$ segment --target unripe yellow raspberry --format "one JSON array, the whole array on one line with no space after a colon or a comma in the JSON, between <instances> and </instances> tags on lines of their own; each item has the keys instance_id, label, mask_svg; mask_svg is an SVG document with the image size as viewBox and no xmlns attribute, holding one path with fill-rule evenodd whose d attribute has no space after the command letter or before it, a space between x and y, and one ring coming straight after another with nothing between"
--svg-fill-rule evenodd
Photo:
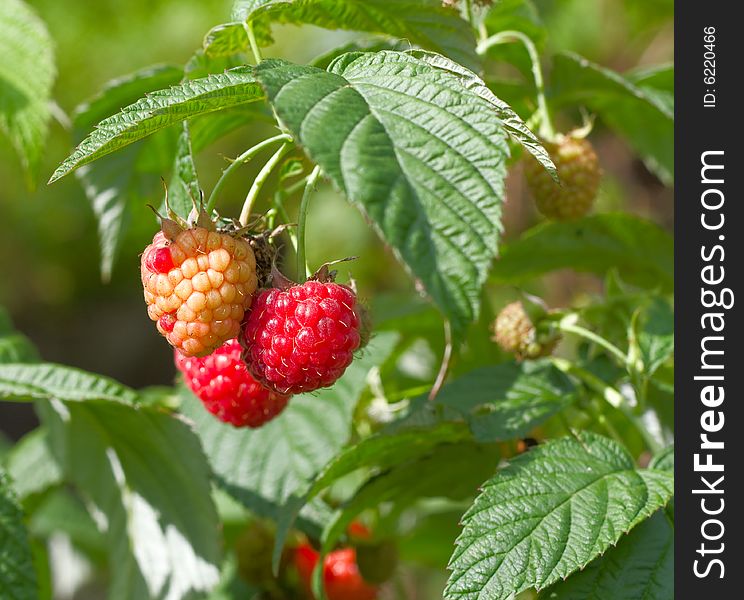
<instances>
[{"instance_id":1,"label":"unripe yellow raspberry","mask_svg":"<svg viewBox=\"0 0 744 600\"><path fill-rule=\"evenodd\" d=\"M201 226L174 230L175 223L171 221L167 236L163 231L156 233L152 243L144 251L141 262L141 276L149 317L157 323L157 328L170 344L186 356L205 356L230 339L237 337L245 311L251 306L253 292L257 289L256 262L254 254L247 240Z\"/></svg>"},{"instance_id":2,"label":"unripe yellow raspberry","mask_svg":"<svg viewBox=\"0 0 744 600\"><path fill-rule=\"evenodd\" d=\"M597 155L589 141L584 138L575 137L569 134L560 136L556 142L544 142L544 146L554 163L561 183L556 183L545 169L532 157L527 159L525 165L525 175L528 186L534 198L539 212L549 219L562 221L576 219L585 215L591 210L598 192L602 174Z\"/></svg>"},{"instance_id":3,"label":"unripe yellow raspberry","mask_svg":"<svg viewBox=\"0 0 744 600\"><path fill-rule=\"evenodd\" d=\"M493 326L494 334L493 338L504 351L515 354L518 359L533 359L549 355L555 347L558 341L557 336L551 336L545 339L541 339L537 332L536 328L520 301L516 301L505 306L498 315Z\"/></svg>"}]
</instances>

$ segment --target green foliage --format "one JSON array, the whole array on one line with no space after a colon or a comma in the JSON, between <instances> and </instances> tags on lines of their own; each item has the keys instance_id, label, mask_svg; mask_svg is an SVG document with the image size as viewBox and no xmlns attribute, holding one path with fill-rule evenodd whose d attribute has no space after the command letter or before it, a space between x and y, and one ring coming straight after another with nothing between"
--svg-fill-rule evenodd
<instances>
[{"instance_id":1,"label":"green foliage","mask_svg":"<svg viewBox=\"0 0 744 600\"><path fill-rule=\"evenodd\" d=\"M209 468L196 436L183 422L164 413L144 408L138 409L112 402L82 403L64 403L54 400L44 411L44 420L50 430L52 445L67 479L86 492L97 509L94 515L104 519L99 525L107 532L111 564L115 564L109 597L117 599L137 599L153 597L185 597L193 592L209 591L219 580L219 550L217 514L210 495Z\"/></svg>"},{"instance_id":2,"label":"green foliage","mask_svg":"<svg viewBox=\"0 0 744 600\"><path fill-rule=\"evenodd\" d=\"M10 485L10 481L4 470L0 467L0 595L11 600L37 600L37 587L36 576L32 561L31 549L29 545L28 536L23 520L23 514L17 502L15 494Z\"/></svg>"},{"instance_id":3,"label":"green foliage","mask_svg":"<svg viewBox=\"0 0 744 600\"><path fill-rule=\"evenodd\" d=\"M0 68L0 129L9 139L20 157L29 187L34 185L41 159L47 134L50 111L51 91L56 73L52 40L43 22L23 0L3 0L0 10L0 54L3 58Z\"/></svg>"},{"instance_id":4,"label":"green foliage","mask_svg":"<svg viewBox=\"0 0 744 600\"><path fill-rule=\"evenodd\" d=\"M600 12L589 0L554 3L513 0L445 7L440 0L236 0L227 21L208 30L199 49L173 49L177 65L155 65L112 80L72 114L73 152L51 175L54 182L73 170L97 220L103 278L109 281L118 257L128 268L111 299L137 278L137 256L153 230L145 204L164 210L161 181L167 181L169 206L184 218L207 187L224 220L235 218L231 196L249 196L241 219L254 233L276 227L277 268L307 254L327 260L360 253L348 267L358 281L359 297L373 306L372 338L333 387L293 397L284 412L259 429L238 429L218 421L183 384L170 385L171 362L141 374L141 390L80 369L40 361L36 349L0 308L0 401L33 402L43 424L14 444L0 438L0 596L22 600L53 597L49 540L66 540L114 600L292 598L302 594L292 560L294 546L307 540L323 553L354 544L362 572L396 569L419 597L508 599L524 593L549 598L668 599L673 593L674 341L672 239L654 220L671 221L649 198L665 191L652 177L606 186L598 204L618 208L627 188L649 219L618 212L531 226L531 212L520 207L520 184L510 185L509 244L500 243L507 168L527 152L558 178L542 143L558 125L578 121L584 107L599 118L593 133L608 173L633 160L629 146L666 185L673 180L674 67L665 63L615 72L592 21ZM6 0L0 9L0 123L32 181L42 159L57 160L62 127L46 142L48 115L66 118L49 97L55 71L49 36L37 15L19 0ZM33 299L22 323L43 323L48 297L63 293L29 266L45 243L66 243L80 236L63 204L34 200L8 205L33 226L32 251L19 251L23 293ZM513 285L541 291L554 311L541 311L535 335L563 335L554 357L516 362L492 343L494 315L514 297ZM634 44L623 48L623 65L641 56L654 28L668 22L671 2L660 0L623 8L609 0L608 39L632 23ZM256 518L262 522L266 582L243 582L241 545ZM60 104L78 101L80 58L60 54ZM113 327L95 327L99 297L86 282L86 296L71 296L93 336L123 335ZM167 15L168 30L181 29L188 15L156 0L140 10ZM101 7L134 31L133 7L104 1ZM151 46L130 60L106 61L105 71L130 72ZM93 64L106 25L85 28ZM60 7L45 0L38 4L42 15L60 15ZM282 25L311 25L342 33L302 31ZM370 527L370 539L351 531L356 520ZM59 41L70 37L58 18L52 31ZM270 147L281 159L255 165ZM161 25L147 44L166 45ZM321 572L315 571L314 596L323 597ZM317 175L333 183L313 194ZM267 573L272 536L275 579ZM76 256L81 279L93 279ZM388 581L385 594L404 595ZM226 169L223 156L242 156ZM413 280L413 294L396 257ZM606 143L617 134L628 144ZM392 251L387 256L372 232Z\"/></svg>"},{"instance_id":5,"label":"green foliage","mask_svg":"<svg viewBox=\"0 0 744 600\"><path fill-rule=\"evenodd\" d=\"M480 290L497 247L507 150L503 128L488 103L462 86L458 78L408 53L381 52L344 55L331 64L328 71L271 60L260 64L256 72L280 118L334 183L374 222L379 233L422 284L459 333L476 317L480 302ZM364 170L355 169L358 164L366 165Z\"/></svg>"},{"instance_id":6,"label":"green foliage","mask_svg":"<svg viewBox=\"0 0 744 600\"><path fill-rule=\"evenodd\" d=\"M74 152L59 166L50 179L51 183L78 168L128 145L170 125L216 111L234 107L261 99L262 94L250 67L238 67L221 74L211 75L152 93L123 109L118 113L100 122L92 133L80 143Z\"/></svg>"},{"instance_id":7,"label":"green foliage","mask_svg":"<svg viewBox=\"0 0 744 600\"><path fill-rule=\"evenodd\" d=\"M619 74L595 64L577 55L571 54L560 54L555 57L552 78L553 101L560 104L581 103L597 113L611 127L627 140L645 161L647 166L667 185L671 185L674 174L674 131L673 122L674 114L671 93L657 90L650 84L655 80L649 79L646 85L637 85Z\"/></svg>"},{"instance_id":8,"label":"green foliage","mask_svg":"<svg viewBox=\"0 0 744 600\"><path fill-rule=\"evenodd\" d=\"M470 68L478 69L479 63L475 51L475 37L471 29L455 10L444 8L439 0L235 0L232 16L237 23L233 27L242 27L242 21L255 24L259 42L263 44L271 43L270 23L310 24L329 29L341 29L381 34L404 39L423 48L441 53ZM229 35L223 31L222 36Z\"/></svg>"},{"instance_id":9,"label":"green foliage","mask_svg":"<svg viewBox=\"0 0 744 600\"><path fill-rule=\"evenodd\" d=\"M581 572L552 588L548 597L558 600L633 600L640 598L651 600L665 600L674 597L674 528L662 510L658 512L639 525L603 556L591 563Z\"/></svg>"},{"instance_id":10,"label":"green foliage","mask_svg":"<svg viewBox=\"0 0 744 600\"><path fill-rule=\"evenodd\" d=\"M492 280L503 284L519 284L552 271L568 268L602 275L615 268L626 282L649 288L660 288L667 293L673 289L673 239L656 224L627 214L603 214L589 216L575 222L545 222L524 233L519 239L503 248L501 257L493 269Z\"/></svg>"},{"instance_id":11,"label":"green foliage","mask_svg":"<svg viewBox=\"0 0 744 600\"><path fill-rule=\"evenodd\" d=\"M463 518L463 528L450 564L452 572L445 595L447 599L479 598L484 595L495 600L504 599L531 587L541 589L583 567L618 541L620 537L669 501L673 492L673 476L663 470L638 470L627 452L615 442L583 431L574 437L551 441L515 459L484 486L481 494Z\"/></svg>"}]
</instances>

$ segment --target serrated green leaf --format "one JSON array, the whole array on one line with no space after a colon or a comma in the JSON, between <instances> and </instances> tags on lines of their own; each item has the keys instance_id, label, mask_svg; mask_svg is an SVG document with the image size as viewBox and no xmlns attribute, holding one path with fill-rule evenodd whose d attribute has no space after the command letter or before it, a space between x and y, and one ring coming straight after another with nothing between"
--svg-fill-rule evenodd
<instances>
[{"instance_id":1,"label":"serrated green leaf","mask_svg":"<svg viewBox=\"0 0 744 600\"><path fill-rule=\"evenodd\" d=\"M94 130L57 169L50 179L50 184L75 169L147 136L170 125L202 115L256 101L264 96L255 78L251 67L238 67L221 74L211 75L152 93L123 109L118 113L101 121Z\"/></svg>"},{"instance_id":2,"label":"serrated green leaf","mask_svg":"<svg viewBox=\"0 0 744 600\"><path fill-rule=\"evenodd\" d=\"M491 104L463 86L460 78L410 54L386 51L343 55L329 67L329 72L276 60L262 62L256 72L278 114L310 156L357 207L370 218L378 232L421 283L459 335L479 312L481 287L497 249L507 152L504 129Z\"/></svg>"},{"instance_id":3,"label":"serrated green leaf","mask_svg":"<svg viewBox=\"0 0 744 600\"><path fill-rule=\"evenodd\" d=\"M170 598L177 600L210 591L219 581L219 523L211 495L208 466L196 436L183 422L165 413L149 409L138 409L111 402L88 404L54 402L42 409L42 415L50 433L55 455L60 458L66 477L85 493L95 508L93 515L99 526L107 535L111 565L115 565L109 597L115 600L140 600L144 598Z\"/></svg>"},{"instance_id":4,"label":"serrated green leaf","mask_svg":"<svg viewBox=\"0 0 744 600\"><path fill-rule=\"evenodd\" d=\"M437 404L456 411L466 419L476 439L482 442L501 441L515 439L523 436L574 401L575 397L575 388L568 378L550 364L510 363L480 368L466 374L443 387L436 399Z\"/></svg>"},{"instance_id":5,"label":"serrated green leaf","mask_svg":"<svg viewBox=\"0 0 744 600\"><path fill-rule=\"evenodd\" d=\"M651 91L649 87L638 86L620 74L595 64L580 56L570 53L563 53L555 56L551 80L551 97L556 104L579 103L587 106L620 135L626 139L653 172L667 185L672 185L674 174L674 111L667 98Z\"/></svg>"},{"instance_id":6,"label":"serrated green leaf","mask_svg":"<svg viewBox=\"0 0 744 600\"><path fill-rule=\"evenodd\" d=\"M674 598L674 528L661 510L656 512L627 535L623 536L617 545L585 568L549 590L544 597L558 600L670 600Z\"/></svg>"},{"instance_id":7,"label":"serrated green leaf","mask_svg":"<svg viewBox=\"0 0 744 600\"><path fill-rule=\"evenodd\" d=\"M46 138L50 113L49 106L52 87L56 73L52 40L45 25L32 8L20 0L4 0L0 6L0 55L3 59L0 63L0 131L7 135L19 156L27 176L27 183L32 186L36 177Z\"/></svg>"},{"instance_id":8,"label":"serrated green leaf","mask_svg":"<svg viewBox=\"0 0 744 600\"><path fill-rule=\"evenodd\" d=\"M38 600L38 587L27 532L23 522L23 514L17 502L15 494L10 485L10 481L6 473L0 467L0 598L11 600Z\"/></svg>"},{"instance_id":9,"label":"serrated green leaf","mask_svg":"<svg viewBox=\"0 0 744 600\"><path fill-rule=\"evenodd\" d=\"M665 448L660 452L654 456L649 464L649 468L670 471L674 472L674 446L672 445Z\"/></svg>"},{"instance_id":10,"label":"serrated green leaf","mask_svg":"<svg viewBox=\"0 0 744 600\"><path fill-rule=\"evenodd\" d=\"M310 394L295 396L281 415L257 430L239 430L219 422L202 408L200 403L188 392L182 409L184 414L193 421L216 476L226 490L253 511L263 516L276 518L282 506L293 492L316 474L349 439L352 413L366 384L366 378L370 369L383 363L397 342L396 334L382 334L375 337L366 348L363 356L352 363L344 375L333 387ZM318 523L312 514L308 514L309 520Z\"/></svg>"},{"instance_id":11,"label":"serrated green leaf","mask_svg":"<svg viewBox=\"0 0 744 600\"><path fill-rule=\"evenodd\" d=\"M259 43L266 45L272 41L269 33L271 23L309 24L328 29L341 29L381 34L407 40L411 43L443 54L462 64L474 69L479 69L479 60L475 52L475 39L471 26L461 18L457 10L443 7L441 0L236 0L233 6L232 19L238 22L248 21L256 23Z\"/></svg>"},{"instance_id":12,"label":"serrated green leaf","mask_svg":"<svg viewBox=\"0 0 744 600\"><path fill-rule=\"evenodd\" d=\"M38 353L32 342L24 335L16 331L6 310L0 305L0 364L5 363L35 362L38 358Z\"/></svg>"},{"instance_id":13,"label":"serrated green leaf","mask_svg":"<svg viewBox=\"0 0 744 600\"><path fill-rule=\"evenodd\" d=\"M20 499L42 492L60 483L62 479L62 473L48 445L48 435L44 428L40 427L25 435L13 448L7 457L7 470L14 482L14 488Z\"/></svg>"},{"instance_id":14,"label":"serrated green leaf","mask_svg":"<svg viewBox=\"0 0 744 600\"><path fill-rule=\"evenodd\" d=\"M203 48L206 55L212 58L217 58L230 56L247 51L249 48L249 39L243 23L232 22L215 26L207 32L203 41Z\"/></svg>"},{"instance_id":15,"label":"serrated green leaf","mask_svg":"<svg viewBox=\"0 0 744 600\"><path fill-rule=\"evenodd\" d=\"M105 157L94 164L84 165L76 174L92 207L97 220L101 257L101 274L104 281L109 280L124 232L131 215L132 206L144 196L148 188L159 180L138 168L138 162L147 150L147 145L159 141L154 139L136 143L111 156ZM183 69L167 65L156 65L110 81L93 98L77 107L74 114L75 135L78 140L82 139L85 133L98 122L140 98L150 91L177 84L183 78ZM162 176L164 170L158 169L157 177Z\"/></svg>"},{"instance_id":16,"label":"serrated green leaf","mask_svg":"<svg viewBox=\"0 0 744 600\"><path fill-rule=\"evenodd\" d=\"M76 402L95 400L107 400L131 405L137 398L135 391L109 378L70 367L48 363L38 364L17 364L9 363L0 365L0 399L14 401L48 400L55 399Z\"/></svg>"},{"instance_id":17,"label":"serrated green leaf","mask_svg":"<svg viewBox=\"0 0 744 600\"><path fill-rule=\"evenodd\" d=\"M465 421L476 440L484 443L517 439L525 435L574 401L576 390L571 381L550 364L544 362L503 363L475 369L444 385L433 403L426 394L414 399L407 414L389 425L384 431L393 432L402 428L433 426L444 421Z\"/></svg>"},{"instance_id":18,"label":"serrated green leaf","mask_svg":"<svg viewBox=\"0 0 744 600\"><path fill-rule=\"evenodd\" d=\"M434 53L421 51L413 51L409 53L428 63L457 77L465 88L474 93L491 105L510 137L516 142L522 145L550 174L557 181L558 177L556 168L549 155L538 139L517 114L507 103L498 98L478 75L445 57Z\"/></svg>"},{"instance_id":19,"label":"serrated green leaf","mask_svg":"<svg viewBox=\"0 0 744 600\"><path fill-rule=\"evenodd\" d=\"M406 51L411 49L411 43L404 40L399 40L380 37L371 37L359 40L353 40L345 43L340 46L333 48L314 58L309 64L322 69L327 69L333 61L344 54L352 52L377 52L386 50L399 51Z\"/></svg>"},{"instance_id":20,"label":"serrated green leaf","mask_svg":"<svg viewBox=\"0 0 744 600\"><path fill-rule=\"evenodd\" d=\"M625 281L642 287L657 288L669 293L673 288L673 241L670 235L654 223L628 214L601 214L587 217L574 222L545 222L527 231L517 240L502 249L501 256L495 263L492 274L492 281L503 284L520 284L555 270L566 268L603 275L616 268Z\"/></svg>"},{"instance_id":21,"label":"serrated green leaf","mask_svg":"<svg viewBox=\"0 0 744 600\"><path fill-rule=\"evenodd\" d=\"M482 487L483 491L463 518L463 530L459 537L449 567L452 572L445 593L446 600L506 599L528 588L544 588L582 568L617 542L620 537L666 504L673 494L673 475L666 471L637 469L630 455L616 442L588 432L580 432L574 437L558 439L536 447L515 459Z\"/></svg>"}]
</instances>

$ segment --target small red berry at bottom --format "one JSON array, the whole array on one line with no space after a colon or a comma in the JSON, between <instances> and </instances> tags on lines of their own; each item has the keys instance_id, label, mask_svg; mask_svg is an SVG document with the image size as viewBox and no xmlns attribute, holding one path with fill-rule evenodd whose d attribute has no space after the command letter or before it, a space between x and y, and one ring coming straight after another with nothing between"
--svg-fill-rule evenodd
<instances>
[{"instance_id":1,"label":"small red berry at bottom","mask_svg":"<svg viewBox=\"0 0 744 600\"><path fill-rule=\"evenodd\" d=\"M282 413L291 396L279 394L264 387L251 376L241 358L242 349L236 338L228 341L207 357L186 357L177 350L174 352L176 366L184 375L186 384L202 402L207 410L222 421L237 427L259 427Z\"/></svg>"},{"instance_id":2,"label":"small red berry at bottom","mask_svg":"<svg viewBox=\"0 0 744 600\"><path fill-rule=\"evenodd\" d=\"M330 553L326 556L323 566L323 578L327 600L376 600L378 596L378 588L365 582L360 573L356 559L356 551L352 548L343 548ZM319 559L319 554L310 544L301 544L295 551L294 561L308 597L314 598L312 591L312 573Z\"/></svg>"},{"instance_id":3,"label":"small red berry at bottom","mask_svg":"<svg viewBox=\"0 0 744 600\"><path fill-rule=\"evenodd\" d=\"M360 322L355 293L349 288L340 284L309 281L303 284L292 286L288 290L270 289L257 294L243 330L243 344L247 349L244 357L249 369L256 379L278 392L296 394L330 386L342 375L353 359L353 354L360 346Z\"/></svg>"}]
</instances>

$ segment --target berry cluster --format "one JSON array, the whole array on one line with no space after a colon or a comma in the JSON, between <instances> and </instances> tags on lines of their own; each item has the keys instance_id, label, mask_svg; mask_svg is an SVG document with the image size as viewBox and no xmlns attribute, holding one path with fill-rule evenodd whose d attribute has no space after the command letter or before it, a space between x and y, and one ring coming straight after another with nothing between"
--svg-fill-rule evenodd
<instances>
[{"instance_id":1,"label":"berry cluster","mask_svg":"<svg viewBox=\"0 0 744 600\"><path fill-rule=\"evenodd\" d=\"M345 372L361 342L363 313L357 305L356 294L348 287L333 282L326 269L313 279L302 284L293 284L281 278L286 287L257 290L258 278L252 240L238 232L217 231L206 214L201 213L195 226L183 226L169 219L163 219L163 227L143 253L141 261L141 276L149 315L162 335L176 348L175 362L189 387L209 411L222 421L238 427L258 427L277 416L285 408L291 395L330 386Z\"/></svg>"}]
</instances>

